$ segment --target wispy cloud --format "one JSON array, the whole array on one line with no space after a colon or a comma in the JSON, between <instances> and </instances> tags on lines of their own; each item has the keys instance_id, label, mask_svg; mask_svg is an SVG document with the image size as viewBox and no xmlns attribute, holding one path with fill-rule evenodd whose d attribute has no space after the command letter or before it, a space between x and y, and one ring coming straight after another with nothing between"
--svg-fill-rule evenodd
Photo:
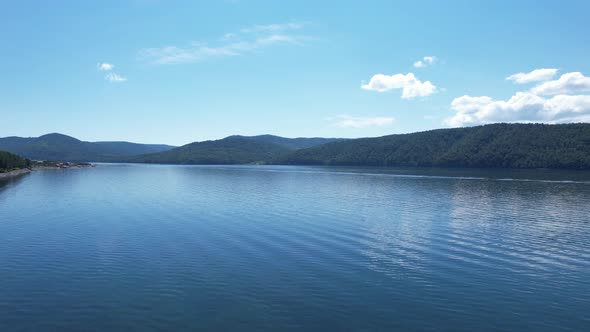
<instances>
[{"instance_id":1,"label":"wispy cloud","mask_svg":"<svg viewBox=\"0 0 590 332\"><path fill-rule=\"evenodd\" d=\"M274 45L284 44L301 45L312 38L308 36L295 34L295 31L304 29L305 23L291 22L292 23L261 25L257 25L241 29L237 32L227 33L214 42L193 42L185 46L170 46L155 48L147 48L140 51L140 57L141 57L152 63L161 65L202 62L215 58L230 57L237 56L256 51Z\"/></svg>"},{"instance_id":2,"label":"wispy cloud","mask_svg":"<svg viewBox=\"0 0 590 332\"><path fill-rule=\"evenodd\" d=\"M417 60L419 61L414 62L414 67L419 68L427 67L428 66L432 65L439 60L438 59L436 56L424 56L422 60Z\"/></svg>"},{"instance_id":3,"label":"wispy cloud","mask_svg":"<svg viewBox=\"0 0 590 332\"><path fill-rule=\"evenodd\" d=\"M392 75L376 74L371 78L368 84L361 85L361 88L367 90L381 92L389 91L395 89L402 89L402 98L407 99L411 99L417 97L423 97L428 96L436 92L437 90L436 86L429 81L421 82L413 73L403 74L398 74Z\"/></svg>"},{"instance_id":4,"label":"wispy cloud","mask_svg":"<svg viewBox=\"0 0 590 332\"><path fill-rule=\"evenodd\" d=\"M111 71L114 67L114 65L113 64L105 63L98 63L97 66L98 70L105 71Z\"/></svg>"},{"instance_id":5,"label":"wispy cloud","mask_svg":"<svg viewBox=\"0 0 590 332\"><path fill-rule=\"evenodd\" d=\"M105 76L105 80L106 80L113 83L118 83L127 81L127 78L119 75L115 73L109 73Z\"/></svg>"},{"instance_id":6,"label":"wispy cloud","mask_svg":"<svg viewBox=\"0 0 590 332\"><path fill-rule=\"evenodd\" d=\"M332 121L332 125L337 127L344 128L355 128L378 127L390 125L396 120L392 117L356 117L348 115L339 115L333 118L329 118L328 120Z\"/></svg>"},{"instance_id":7,"label":"wispy cloud","mask_svg":"<svg viewBox=\"0 0 590 332\"><path fill-rule=\"evenodd\" d=\"M260 33L280 33L291 30L296 30L304 28L305 23L297 22L289 22L291 23L276 24L260 25L256 25L242 29L239 31L243 34Z\"/></svg>"},{"instance_id":8,"label":"wispy cloud","mask_svg":"<svg viewBox=\"0 0 590 332\"><path fill-rule=\"evenodd\" d=\"M451 104L451 109L456 112L453 116L444 120L449 126L456 126L474 125L498 122L521 122L525 123L536 122L551 123L584 122L590 121L590 95L579 93L590 92L590 78L579 72L564 73L559 79L539 83L528 91L517 92L507 100L497 100L488 96L463 96L454 99ZM526 81L541 81L541 71L537 70L520 77ZM552 77L551 71L547 71L545 77Z\"/></svg>"},{"instance_id":9,"label":"wispy cloud","mask_svg":"<svg viewBox=\"0 0 590 332\"><path fill-rule=\"evenodd\" d=\"M127 78L116 73L112 72L116 65L104 62L102 63L98 63L97 66L97 70L100 71L104 71L108 72L104 77L105 80L112 83L119 83L127 81Z\"/></svg>"}]
</instances>

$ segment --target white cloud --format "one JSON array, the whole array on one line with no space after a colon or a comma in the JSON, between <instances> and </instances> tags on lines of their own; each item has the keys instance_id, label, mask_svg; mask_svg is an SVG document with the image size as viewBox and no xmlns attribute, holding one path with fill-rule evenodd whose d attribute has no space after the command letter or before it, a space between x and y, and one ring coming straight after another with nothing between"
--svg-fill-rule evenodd
<instances>
[{"instance_id":1,"label":"white cloud","mask_svg":"<svg viewBox=\"0 0 590 332\"><path fill-rule=\"evenodd\" d=\"M539 83L528 91L517 92L507 100L496 100L488 96L475 97L467 95L453 99L450 108L456 112L452 117L445 119L446 124L452 126L465 126L499 122L516 122L529 123L533 122L552 123L583 122L590 122L590 95L577 93L590 91L590 79L579 72L564 73L559 79ZM549 79L558 71L555 69L540 69L527 73L519 73L508 77L509 80L513 80L517 83L525 83Z\"/></svg>"},{"instance_id":2,"label":"white cloud","mask_svg":"<svg viewBox=\"0 0 590 332\"><path fill-rule=\"evenodd\" d=\"M418 97L422 97L430 95L436 92L436 87L429 81L422 82L418 79L417 79L413 73L403 74L390 75L376 74L370 80L368 84L363 84L360 88L367 90L381 92L388 91L394 89L402 89L402 98L407 99Z\"/></svg>"},{"instance_id":3,"label":"white cloud","mask_svg":"<svg viewBox=\"0 0 590 332\"><path fill-rule=\"evenodd\" d=\"M447 124L454 127L459 126L465 126L499 122L519 122L528 123L533 122L556 123L590 121L590 95L557 95L548 99L528 92L518 92L507 100L495 100L487 96L478 97L464 96L454 99L451 104L451 108L456 111L455 115L445 120Z\"/></svg>"},{"instance_id":4,"label":"white cloud","mask_svg":"<svg viewBox=\"0 0 590 332\"><path fill-rule=\"evenodd\" d=\"M545 82L531 89L531 92L536 94L543 95L572 94L582 92L590 92L590 77L585 76L579 72L571 72L561 75L560 79Z\"/></svg>"},{"instance_id":5,"label":"white cloud","mask_svg":"<svg viewBox=\"0 0 590 332\"><path fill-rule=\"evenodd\" d=\"M285 31L292 30L302 29L305 24L297 22L292 22L290 23L277 24L259 25L255 25L251 27L241 29L240 32L248 34L249 33L254 33L267 32L276 33Z\"/></svg>"},{"instance_id":6,"label":"white cloud","mask_svg":"<svg viewBox=\"0 0 590 332\"><path fill-rule=\"evenodd\" d=\"M113 64L105 63L99 63L97 66L98 70L105 71L111 71L114 67L114 65Z\"/></svg>"},{"instance_id":7,"label":"white cloud","mask_svg":"<svg viewBox=\"0 0 590 332\"><path fill-rule=\"evenodd\" d=\"M433 64L438 60L436 56L426 56L422 58L424 59L414 62L414 67L418 68L422 68Z\"/></svg>"},{"instance_id":8,"label":"white cloud","mask_svg":"<svg viewBox=\"0 0 590 332\"><path fill-rule=\"evenodd\" d=\"M106 80L113 83L118 83L122 82L127 81L127 78L119 75L115 73L109 73L105 76L105 80Z\"/></svg>"},{"instance_id":9,"label":"white cloud","mask_svg":"<svg viewBox=\"0 0 590 332\"><path fill-rule=\"evenodd\" d=\"M215 58L238 56L246 53L250 53L272 45L285 44L301 45L310 38L306 36L296 35L291 32L302 29L306 24L293 22L291 23L263 25L257 25L242 29L238 32L232 33L227 33L215 43L199 42L194 42L185 47L171 46L156 48L148 48L140 51L140 56L155 64L175 64L200 62Z\"/></svg>"},{"instance_id":10,"label":"white cloud","mask_svg":"<svg viewBox=\"0 0 590 332\"><path fill-rule=\"evenodd\" d=\"M554 68L543 68L541 69L537 69L527 73L522 72L511 75L506 78L506 80L510 80L517 84L525 84L533 82L544 81L550 80L554 77L558 70Z\"/></svg>"},{"instance_id":11,"label":"white cloud","mask_svg":"<svg viewBox=\"0 0 590 332\"><path fill-rule=\"evenodd\" d=\"M333 125L342 128L355 128L378 127L390 125L396 120L392 117L356 117L348 115L340 115L336 117L329 120L333 120Z\"/></svg>"}]
</instances>

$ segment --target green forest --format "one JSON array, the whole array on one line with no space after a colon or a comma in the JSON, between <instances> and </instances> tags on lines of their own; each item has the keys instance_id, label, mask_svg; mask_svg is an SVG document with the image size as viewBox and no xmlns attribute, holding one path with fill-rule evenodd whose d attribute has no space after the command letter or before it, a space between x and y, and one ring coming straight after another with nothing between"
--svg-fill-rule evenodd
<instances>
[{"instance_id":1,"label":"green forest","mask_svg":"<svg viewBox=\"0 0 590 332\"><path fill-rule=\"evenodd\" d=\"M281 145L249 137L237 136L231 136L220 140L191 143L168 151L123 159L123 161L141 163L183 164L242 164L263 163L293 150Z\"/></svg>"},{"instance_id":2,"label":"green forest","mask_svg":"<svg viewBox=\"0 0 590 332\"><path fill-rule=\"evenodd\" d=\"M0 172L5 172L17 169L27 168L30 167L30 161L8 152L0 151Z\"/></svg>"},{"instance_id":3,"label":"green forest","mask_svg":"<svg viewBox=\"0 0 590 332\"><path fill-rule=\"evenodd\" d=\"M465 128L443 129L408 134L392 135L375 138L367 138L335 142L297 151L277 158L271 163L280 164L305 165L352 165L377 166L457 167L498 168L547 168L590 169L590 124L565 124L555 125L533 124L491 124L482 126Z\"/></svg>"},{"instance_id":4,"label":"green forest","mask_svg":"<svg viewBox=\"0 0 590 332\"><path fill-rule=\"evenodd\" d=\"M33 160L74 161L72 162L87 161L112 161L124 157L164 151L174 148L173 146L163 145L143 144L139 144L127 142L85 142L63 134L54 133L36 137L8 137L0 138L0 150L7 151Z\"/></svg>"},{"instance_id":5,"label":"green forest","mask_svg":"<svg viewBox=\"0 0 590 332\"><path fill-rule=\"evenodd\" d=\"M406 134L400 134L371 138L348 139L326 138L287 138L269 135L251 136L230 136L223 139L191 143L177 148L161 145L145 145L122 142L85 142L63 135L53 134L31 139L13 137L0 139L0 148L35 160L94 161L176 164L252 164L372 166L433 167L498 168L535 168L590 169L590 124L504 124L500 123L474 127L442 129ZM22 167L24 160L13 155L3 157L4 163L4 168Z\"/></svg>"}]
</instances>

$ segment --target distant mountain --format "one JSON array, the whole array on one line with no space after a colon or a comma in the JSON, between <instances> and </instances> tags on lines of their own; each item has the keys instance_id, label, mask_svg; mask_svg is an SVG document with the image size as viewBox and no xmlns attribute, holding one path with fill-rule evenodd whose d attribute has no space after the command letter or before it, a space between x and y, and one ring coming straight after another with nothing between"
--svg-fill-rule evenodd
<instances>
[{"instance_id":1,"label":"distant mountain","mask_svg":"<svg viewBox=\"0 0 590 332\"><path fill-rule=\"evenodd\" d=\"M549 168L590 169L590 124L565 124L555 125L533 124L492 124L466 128L442 129L408 134L358 139L329 143L305 149L298 150L274 159L271 163L280 164L309 165L347 165L392 166L451 167L508 168Z\"/></svg>"},{"instance_id":2,"label":"distant mountain","mask_svg":"<svg viewBox=\"0 0 590 332\"><path fill-rule=\"evenodd\" d=\"M288 138L270 135L247 136L233 135L220 140L215 140L200 142L196 142L163 152L143 155L124 159L123 161L146 163L181 164L238 164L265 163L295 150L341 140L337 138Z\"/></svg>"},{"instance_id":3,"label":"distant mountain","mask_svg":"<svg viewBox=\"0 0 590 332\"><path fill-rule=\"evenodd\" d=\"M348 139L318 138L287 138L269 135L251 136L230 136L225 139L191 143L177 148L163 145L149 145L121 142L85 142L60 134L50 134L35 138L24 138L14 137L0 138L0 150L5 150L35 160L92 161L108 161L174 164L254 164L327 165L391 166L444 167L511 168L547 168L590 169L590 124L565 124L555 125L533 124L491 124L476 127L445 129L372 138Z\"/></svg>"},{"instance_id":4,"label":"distant mountain","mask_svg":"<svg viewBox=\"0 0 590 332\"><path fill-rule=\"evenodd\" d=\"M248 136L232 136L219 140L192 143L178 148L166 145L139 144L126 142L87 142L62 134L53 133L34 138L10 137L0 138L0 149L8 151L35 160L88 161L123 161L157 163L198 164L237 164L265 162L294 150L340 140L332 138L287 138L270 135Z\"/></svg>"},{"instance_id":5,"label":"distant mountain","mask_svg":"<svg viewBox=\"0 0 590 332\"><path fill-rule=\"evenodd\" d=\"M122 156L126 156L146 154L153 153L161 152L173 149L175 146L166 145L160 144L143 144L133 143L121 141L107 141L103 142L96 142L92 143L107 149L110 153Z\"/></svg>"},{"instance_id":6,"label":"distant mountain","mask_svg":"<svg viewBox=\"0 0 590 332\"><path fill-rule=\"evenodd\" d=\"M8 151L33 160L50 160L73 161L109 161L125 156L164 151L173 148L173 146L140 144L124 142L85 142L63 134L53 133L34 138L10 137L0 138L0 150Z\"/></svg>"},{"instance_id":7,"label":"distant mountain","mask_svg":"<svg viewBox=\"0 0 590 332\"><path fill-rule=\"evenodd\" d=\"M324 138L316 137L308 138L304 137L294 138L287 138L278 136L270 135L246 136L242 136L236 135L234 136L230 136L227 138L249 138L254 140L276 144L292 150L296 150L315 146L327 143L338 141L347 140L342 138Z\"/></svg>"},{"instance_id":8,"label":"distant mountain","mask_svg":"<svg viewBox=\"0 0 590 332\"><path fill-rule=\"evenodd\" d=\"M292 149L281 145L250 137L236 136L232 136L218 140L191 143L180 147L163 152L132 157L122 161L145 163L182 164L239 164L262 163L292 151Z\"/></svg>"}]
</instances>

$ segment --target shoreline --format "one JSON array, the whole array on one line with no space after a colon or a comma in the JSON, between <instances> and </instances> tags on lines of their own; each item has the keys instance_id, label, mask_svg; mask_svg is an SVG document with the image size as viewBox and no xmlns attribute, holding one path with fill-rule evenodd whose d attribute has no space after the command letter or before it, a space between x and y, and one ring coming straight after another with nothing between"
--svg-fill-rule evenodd
<instances>
[{"instance_id":1,"label":"shoreline","mask_svg":"<svg viewBox=\"0 0 590 332\"><path fill-rule=\"evenodd\" d=\"M92 168L96 166L92 164L86 165L68 165L67 167L51 166L33 166L30 168L19 169L6 172L0 172L0 180L8 179L12 178L17 177L31 173L35 171L52 170L62 170L73 169Z\"/></svg>"},{"instance_id":2,"label":"shoreline","mask_svg":"<svg viewBox=\"0 0 590 332\"><path fill-rule=\"evenodd\" d=\"M2 173L0 173L0 179L4 179L11 178L27 174L31 172L33 170L26 168L24 169L20 169Z\"/></svg>"},{"instance_id":3,"label":"shoreline","mask_svg":"<svg viewBox=\"0 0 590 332\"><path fill-rule=\"evenodd\" d=\"M73 166L64 167L54 166L34 166L32 167L32 171L52 170L63 170L74 169L93 168L97 166L93 165L87 165L89 166L83 165L75 165Z\"/></svg>"}]
</instances>

